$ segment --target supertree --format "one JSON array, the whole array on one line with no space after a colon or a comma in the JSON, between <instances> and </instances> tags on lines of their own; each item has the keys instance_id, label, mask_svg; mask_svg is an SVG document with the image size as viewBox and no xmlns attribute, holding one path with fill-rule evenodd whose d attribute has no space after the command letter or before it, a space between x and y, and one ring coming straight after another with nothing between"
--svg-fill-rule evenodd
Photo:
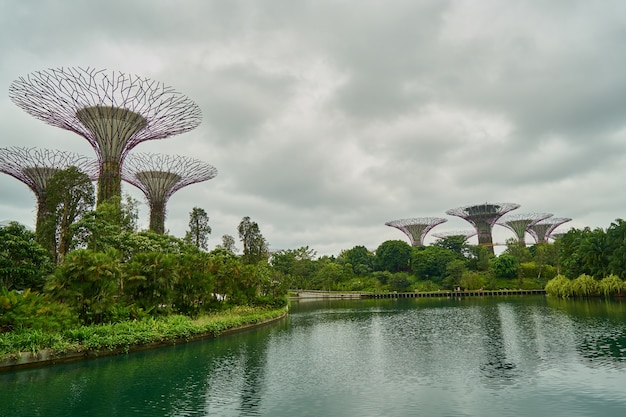
<instances>
[{"instance_id":1,"label":"supertree","mask_svg":"<svg viewBox=\"0 0 626 417\"><path fill-rule=\"evenodd\" d=\"M508 212L518 208L520 204L510 203L485 203L478 205L466 206L448 210L445 214L456 216L462 218L474 226L477 232L479 244L487 247L494 254L492 235L492 230L493 226L499 218Z\"/></svg>"},{"instance_id":2,"label":"supertree","mask_svg":"<svg viewBox=\"0 0 626 417\"><path fill-rule=\"evenodd\" d=\"M149 204L150 210L150 230L161 234L165 231L164 225L167 200L178 190L188 185L212 179L217 175L217 169L211 165L198 160L182 156L145 153L129 154L122 170L122 176L123 180L139 188L144 194Z\"/></svg>"},{"instance_id":3,"label":"supertree","mask_svg":"<svg viewBox=\"0 0 626 417\"><path fill-rule=\"evenodd\" d=\"M74 166L93 180L97 178L98 167L95 159L74 153L47 149L9 147L0 149L0 171L13 177L27 185L36 196L37 204L36 231L40 229L41 223L45 218L47 213L46 190L49 181L56 172Z\"/></svg>"},{"instance_id":4,"label":"supertree","mask_svg":"<svg viewBox=\"0 0 626 417\"><path fill-rule=\"evenodd\" d=\"M12 101L28 113L49 124L84 136L95 150L99 164L98 193L97 199L98 203L121 194L121 167L128 152L143 141L159 139L186 132L198 126L201 121L201 111L193 101L169 87L149 79L113 71L88 68L51 69L32 73L13 82L9 88L9 95Z\"/></svg>"},{"instance_id":5,"label":"supertree","mask_svg":"<svg viewBox=\"0 0 626 417\"><path fill-rule=\"evenodd\" d=\"M520 213L516 214L509 214L500 218L495 224L505 227L514 232L519 242L520 246L525 246L525 235L529 227L539 222L552 216L550 213Z\"/></svg>"},{"instance_id":6,"label":"supertree","mask_svg":"<svg viewBox=\"0 0 626 417\"><path fill-rule=\"evenodd\" d=\"M543 220L534 224L529 227L528 231L533 237L537 243L546 243L551 236L552 232L558 227L563 224L572 220L571 218L556 218L552 217Z\"/></svg>"},{"instance_id":7,"label":"supertree","mask_svg":"<svg viewBox=\"0 0 626 417\"><path fill-rule=\"evenodd\" d=\"M438 225L447 221L445 218L429 217L425 217L421 218L410 218L391 221L385 223L385 225L399 229L408 236L412 246L423 246L424 242L424 239L428 232Z\"/></svg>"},{"instance_id":8,"label":"supertree","mask_svg":"<svg viewBox=\"0 0 626 417\"><path fill-rule=\"evenodd\" d=\"M454 230L450 231L434 232L431 235L439 239L444 239L450 237L459 236L464 238L466 242L472 237L477 234L477 230Z\"/></svg>"}]
</instances>

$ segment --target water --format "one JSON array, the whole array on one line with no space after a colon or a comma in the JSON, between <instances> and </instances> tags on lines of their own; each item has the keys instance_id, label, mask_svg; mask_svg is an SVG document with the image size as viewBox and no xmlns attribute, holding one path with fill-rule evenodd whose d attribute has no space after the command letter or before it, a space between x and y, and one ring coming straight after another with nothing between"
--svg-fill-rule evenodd
<instances>
[{"instance_id":1,"label":"water","mask_svg":"<svg viewBox=\"0 0 626 417\"><path fill-rule=\"evenodd\" d=\"M565 301L534 297L446 300L421 299L302 302L293 305L289 317L275 324L241 334L128 355L0 374L0 416L427 416L626 416L626 303L599 301Z\"/></svg>"}]
</instances>

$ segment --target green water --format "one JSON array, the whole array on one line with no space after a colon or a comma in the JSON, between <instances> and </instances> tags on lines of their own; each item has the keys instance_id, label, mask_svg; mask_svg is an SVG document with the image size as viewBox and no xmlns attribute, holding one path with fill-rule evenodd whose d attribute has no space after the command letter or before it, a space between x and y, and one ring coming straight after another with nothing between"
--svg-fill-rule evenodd
<instances>
[{"instance_id":1,"label":"green water","mask_svg":"<svg viewBox=\"0 0 626 417\"><path fill-rule=\"evenodd\" d=\"M0 416L418 416L626 416L626 302L550 300L540 296L449 300L418 299L305 302L293 304L289 317L270 326L222 338L121 356L0 374Z\"/></svg>"}]
</instances>

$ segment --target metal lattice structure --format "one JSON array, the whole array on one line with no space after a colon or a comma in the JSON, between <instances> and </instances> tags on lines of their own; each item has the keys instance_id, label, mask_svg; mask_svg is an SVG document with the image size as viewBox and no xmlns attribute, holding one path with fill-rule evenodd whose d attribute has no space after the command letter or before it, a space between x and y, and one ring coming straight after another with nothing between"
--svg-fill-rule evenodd
<instances>
[{"instance_id":1,"label":"metal lattice structure","mask_svg":"<svg viewBox=\"0 0 626 417\"><path fill-rule=\"evenodd\" d=\"M477 235L477 230L453 230L451 231L433 232L432 235L439 239L444 239L449 237L458 236L464 237L466 242L473 236Z\"/></svg>"},{"instance_id":2,"label":"metal lattice structure","mask_svg":"<svg viewBox=\"0 0 626 417\"><path fill-rule=\"evenodd\" d=\"M98 165L95 159L74 153L47 149L11 147L7 148L0 148L0 172L10 175L28 186L36 196L37 206L36 228L38 228L46 213L46 189L49 181L56 172L74 166L93 180L97 179Z\"/></svg>"},{"instance_id":3,"label":"metal lattice structure","mask_svg":"<svg viewBox=\"0 0 626 417\"><path fill-rule=\"evenodd\" d=\"M164 226L167 202L174 193L185 186L214 178L217 174L217 169L211 165L198 160L182 156L145 153L129 154L122 169L122 176L123 180L139 188L144 194L149 204L150 210L150 230L159 233L164 233Z\"/></svg>"},{"instance_id":4,"label":"metal lattice structure","mask_svg":"<svg viewBox=\"0 0 626 417\"><path fill-rule=\"evenodd\" d=\"M484 203L484 204L460 207L446 211L446 214L456 216L462 218L474 226L477 232L479 244L487 247L493 254L493 248L492 229L497 220L505 214L519 207L519 204L511 203Z\"/></svg>"},{"instance_id":5,"label":"metal lattice structure","mask_svg":"<svg viewBox=\"0 0 626 417\"><path fill-rule=\"evenodd\" d=\"M35 72L12 82L9 88L9 96L14 103L33 116L49 124L75 133L87 139L95 151L99 162L98 203L121 194L121 167L128 152L143 141L160 139L192 130L200 124L202 116L199 108L193 101L169 87L153 80L119 72L86 68L61 68Z\"/></svg>"},{"instance_id":6,"label":"metal lattice structure","mask_svg":"<svg viewBox=\"0 0 626 417\"><path fill-rule=\"evenodd\" d=\"M429 217L424 217L422 218L410 218L391 221L385 223L385 225L399 229L408 236L412 246L423 246L425 238L429 231L438 225L447 221L445 218Z\"/></svg>"},{"instance_id":7,"label":"metal lattice structure","mask_svg":"<svg viewBox=\"0 0 626 417\"><path fill-rule=\"evenodd\" d=\"M499 219L496 224L507 228L513 232L517 238L520 245L525 247L525 236L528 228L537 223L552 216L550 213L521 213L517 214L509 214Z\"/></svg>"},{"instance_id":8,"label":"metal lattice structure","mask_svg":"<svg viewBox=\"0 0 626 417\"><path fill-rule=\"evenodd\" d=\"M571 218L555 218L551 217L543 220L534 224L529 227L528 231L533 237L537 243L546 243L555 229L561 225L572 220Z\"/></svg>"}]
</instances>

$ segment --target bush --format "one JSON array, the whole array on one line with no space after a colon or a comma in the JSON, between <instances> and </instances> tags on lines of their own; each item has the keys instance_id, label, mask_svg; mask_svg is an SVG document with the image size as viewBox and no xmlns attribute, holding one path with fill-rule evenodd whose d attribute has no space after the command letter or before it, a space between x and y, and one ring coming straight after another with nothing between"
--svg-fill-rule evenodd
<instances>
[{"instance_id":1,"label":"bush","mask_svg":"<svg viewBox=\"0 0 626 417\"><path fill-rule=\"evenodd\" d=\"M412 282L408 279L408 274L404 273L396 273L390 278L389 283L389 290L397 292L407 292Z\"/></svg>"},{"instance_id":2,"label":"bush","mask_svg":"<svg viewBox=\"0 0 626 417\"><path fill-rule=\"evenodd\" d=\"M582 274L572 282L572 287L574 295L582 297L597 296L600 292L600 287L598 282L592 277L590 275Z\"/></svg>"},{"instance_id":3,"label":"bush","mask_svg":"<svg viewBox=\"0 0 626 417\"><path fill-rule=\"evenodd\" d=\"M572 281L563 275L558 275L548 282L545 287L546 292L548 295L563 298L567 298L573 296L573 288Z\"/></svg>"},{"instance_id":4,"label":"bush","mask_svg":"<svg viewBox=\"0 0 626 417\"><path fill-rule=\"evenodd\" d=\"M624 282L617 276L612 274L602 279L599 283L599 287L600 293L606 297L615 296L619 296L626 291L626 283Z\"/></svg>"},{"instance_id":5,"label":"bush","mask_svg":"<svg viewBox=\"0 0 626 417\"><path fill-rule=\"evenodd\" d=\"M423 292L433 292L441 290L441 286L433 282L434 281L427 280L425 281L419 280L413 285L413 289L414 291Z\"/></svg>"},{"instance_id":6,"label":"bush","mask_svg":"<svg viewBox=\"0 0 626 417\"><path fill-rule=\"evenodd\" d=\"M484 273L473 271L464 272L459 284L463 289L470 290L477 290L485 287L487 282L487 278L486 278Z\"/></svg>"},{"instance_id":7,"label":"bush","mask_svg":"<svg viewBox=\"0 0 626 417\"><path fill-rule=\"evenodd\" d=\"M34 330L53 331L59 331L64 328L76 325L78 322L76 314L69 309L65 304L60 303L50 300L49 296L33 292L28 289L22 292L10 291L3 287L0 291L0 333L10 331L29 328Z\"/></svg>"}]
</instances>

